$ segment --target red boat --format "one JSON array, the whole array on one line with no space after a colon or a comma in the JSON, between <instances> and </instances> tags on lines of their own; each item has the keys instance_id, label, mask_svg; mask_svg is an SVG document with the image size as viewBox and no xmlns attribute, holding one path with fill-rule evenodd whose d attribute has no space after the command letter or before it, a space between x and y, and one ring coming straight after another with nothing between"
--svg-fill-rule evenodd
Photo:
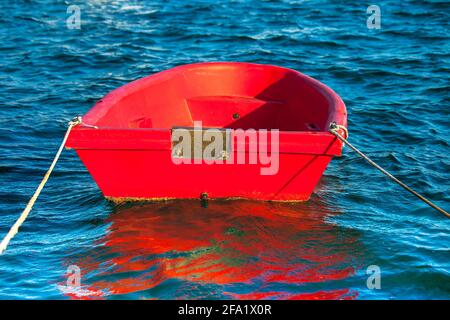
<instances>
[{"instance_id":1,"label":"red boat","mask_svg":"<svg viewBox=\"0 0 450 320\"><path fill-rule=\"evenodd\" d=\"M114 201L179 198L242 198L285 201L308 200L316 185L332 157L341 155L342 143L327 131L331 122L347 127L346 107L338 95L325 85L294 70L270 65L228 62L183 65L137 80L113 91L100 100L83 118L83 123L73 128L65 147L75 150L106 197ZM206 157L206 148L219 137L224 137L222 149L211 152L212 158ZM180 133L189 134L175 141L174 137ZM256 131L256 139L251 138Z\"/></svg>"}]
</instances>

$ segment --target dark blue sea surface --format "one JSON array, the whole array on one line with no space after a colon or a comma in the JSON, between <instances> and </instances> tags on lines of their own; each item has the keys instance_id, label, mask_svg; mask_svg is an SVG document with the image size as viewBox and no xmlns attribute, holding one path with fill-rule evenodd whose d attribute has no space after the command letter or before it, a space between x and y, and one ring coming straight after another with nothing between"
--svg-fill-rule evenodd
<instances>
[{"instance_id":1,"label":"dark blue sea surface","mask_svg":"<svg viewBox=\"0 0 450 320\"><path fill-rule=\"evenodd\" d=\"M0 237L4 236L24 208L48 167L60 143L69 119L85 112L100 98L113 89L141 77L182 64L205 61L241 61L273 64L295 69L326 83L341 96L348 108L350 141L387 169L446 209L450 210L450 40L450 6L447 1L376 1L381 9L381 29L368 29L366 25L368 3L357 1L197 1L86 1L19 0L0 3ZM343 157L333 159L309 202L296 204L243 201L216 201L203 209L197 200L115 206L106 201L73 150L65 151L32 212L0 260L0 299L45 299L96 298L117 299L232 298L299 299L303 298L356 299L450 299L450 221L387 179L347 148ZM81 13L81 29L69 29L66 23L68 5L78 5ZM77 265L81 271L81 287L73 290L66 286L67 267ZM381 270L381 289L369 289L367 268L374 265Z\"/></svg>"}]
</instances>

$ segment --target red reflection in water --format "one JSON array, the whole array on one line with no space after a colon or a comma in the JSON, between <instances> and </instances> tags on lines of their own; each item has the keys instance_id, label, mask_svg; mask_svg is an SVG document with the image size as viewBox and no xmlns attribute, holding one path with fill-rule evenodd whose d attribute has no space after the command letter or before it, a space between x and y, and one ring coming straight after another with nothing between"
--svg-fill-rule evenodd
<instances>
[{"instance_id":1,"label":"red reflection in water","mask_svg":"<svg viewBox=\"0 0 450 320\"><path fill-rule=\"evenodd\" d=\"M192 285L170 291L170 287L165 289L164 298L200 298L188 288L204 285L218 285L221 298L254 299L354 299L358 293L345 288L312 291L304 285L336 281L351 277L360 263L361 246L356 235L345 232L337 226L324 222L324 218L331 213L323 207L310 203L296 204L240 201L210 201L208 208L201 208L198 201L181 201L120 207L110 216L111 227L103 240L104 246L99 246L77 263L86 275L90 290L115 295L139 294L133 297L152 298L151 290L169 279L176 279Z\"/></svg>"}]
</instances>

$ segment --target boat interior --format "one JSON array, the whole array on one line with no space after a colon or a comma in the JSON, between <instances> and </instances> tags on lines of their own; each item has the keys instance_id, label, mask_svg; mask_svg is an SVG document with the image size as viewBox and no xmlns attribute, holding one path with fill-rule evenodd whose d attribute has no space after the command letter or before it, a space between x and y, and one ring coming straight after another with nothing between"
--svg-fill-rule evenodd
<instances>
[{"instance_id":1,"label":"boat interior","mask_svg":"<svg viewBox=\"0 0 450 320\"><path fill-rule=\"evenodd\" d=\"M278 129L282 131L327 131L327 121L329 117L332 101L324 90L312 79L292 70L273 66L238 63L191 64L188 68L175 68L133 82L112 92L113 99L106 96L103 102L101 116L96 118L94 125L101 127L130 128L138 129L147 128L170 129L176 127L192 127L195 121L202 121L202 127L242 129Z\"/></svg>"}]
</instances>

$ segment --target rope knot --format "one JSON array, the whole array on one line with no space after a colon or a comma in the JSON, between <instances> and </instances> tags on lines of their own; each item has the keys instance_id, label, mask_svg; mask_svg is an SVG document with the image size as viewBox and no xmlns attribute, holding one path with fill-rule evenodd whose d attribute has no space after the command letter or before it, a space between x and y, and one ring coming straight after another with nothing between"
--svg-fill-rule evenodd
<instances>
[{"instance_id":1,"label":"rope knot","mask_svg":"<svg viewBox=\"0 0 450 320\"><path fill-rule=\"evenodd\" d=\"M82 124L82 118L81 116L77 116L75 117L71 120L68 123L68 125L72 127L78 125L78 124Z\"/></svg>"},{"instance_id":2,"label":"rope knot","mask_svg":"<svg viewBox=\"0 0 450 320\"><path fill-rule=\"evenodd\" d=\"M336 124L336 122L331 122L329 126L329 130L332 132L333 132L342 136L338 131L343 131L341 132L344 133L343 139L348 139L349 133L348 135L348 130L345 126Z\"/></svg>"},{"instance_id":3,"label":"rope knot","mask_svg":"<svg viewBox=\"0 0 450 320\"><path fill-rule=\"evenodd\" d=\"M73 127L80 124L84 126L85 127L91 128L98 129L98 127L94 125L90 125L85 123L84 124L81 116L76 116L70 121L69 121L68 125L71 127Z\"/></svg>"}]
</instances>

